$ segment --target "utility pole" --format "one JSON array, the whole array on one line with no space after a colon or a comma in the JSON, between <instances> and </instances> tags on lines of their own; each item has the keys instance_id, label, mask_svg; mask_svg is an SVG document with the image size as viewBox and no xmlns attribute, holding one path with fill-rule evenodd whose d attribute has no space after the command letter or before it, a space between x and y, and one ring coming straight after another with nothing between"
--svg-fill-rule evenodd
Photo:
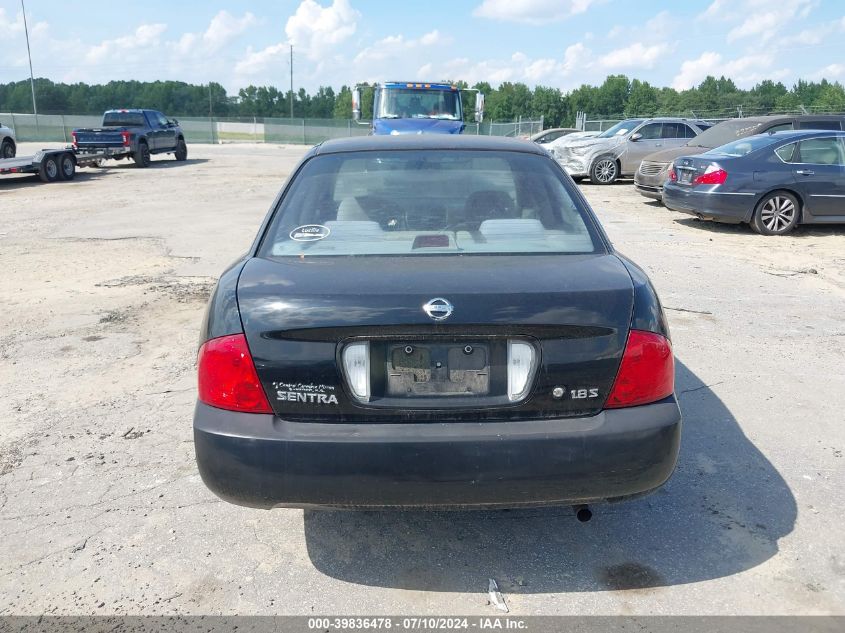
<instances>
[{"instance_id":1,"label":"utility pole","mask_svg":"<svg viewBox=\"0 0 845 633\"><path fill-rule=\"evenodd\" d=\"M290 118L293 119L294 115L294 103L293 80L293 46L291 43L290 48Z\"/></svg>"},{"instance_id":2,"label":"utility pole","mask_svg":"<svg viewBox=\"0 0 845 633\"><path fill-rule=\"evenodd\" d=\"M34 77L32 68L32 64L30 46L28 34L28 30L24 0L21 0L22 11L25 30L25 34L28 54L30 74L32 99L33 105L33 111L35 116L36 130L36 135L39 136L37 110L34 83Z\"/></svg>"},{"instance_id":3,"label":"utility pole","mask_svg":"<svg viewBox=\"0 0 845 633\"><path fill-rule=\"evenodd\" d=\"M213 118L212 98L211 83L210 81L208 85L209 108L209 118Z\"/></svg>"}]
</instances>

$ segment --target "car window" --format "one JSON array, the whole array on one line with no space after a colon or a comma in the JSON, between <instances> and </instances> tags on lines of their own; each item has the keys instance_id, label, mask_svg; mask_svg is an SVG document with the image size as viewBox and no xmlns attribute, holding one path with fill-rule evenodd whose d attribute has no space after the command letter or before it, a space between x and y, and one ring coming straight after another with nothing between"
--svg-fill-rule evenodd
<instances>
[{"instance_id":1,"label":"car window","mask_svg":"<svg viewBox=\"0 0 845 633\"><path fill-rule=\"evenodd\" d=\"M790 143L775 150L775 152L781 160L787 163L796 162L797 160L796 150L798 145L797 143Z\"/></svg>"},{"instance_id":2,"label":"car window","mask_svg":"<svg viewBox=\"0 0 845 633\"><path fill-rule=\"evenodd\" d=\"M748 137L729 143L705 152L703 155L724 155L738 157L744 156L752 152L777 142L777 139L768 134Z\"/></svg>"},{"instance_id":3,"label":"car window","mask_svg":"<svg viewBox=\"0 0 845 633\"><path fill-rule=\"evenodd\" d=\"M842 141L836 137L826 137L828 138L808 139L800 141L799 146L799 162L807 164L830 165L836 165L845 166L845 159Z\"/></svg>"},{"instance_id":4,"label":"car window","mask_svg":"<svg viewBox=\"0 0 845 633\"><path fill-rule=\"evenodd\" d=\"M553 141L561 137L565 133L562 131L555 131L553 132L549 132L539 138L537 142L541 144L545 144Z\"/></svg>"},{"instance_id":5,"label":"car window","mask_svg":"<svg viewBox=\"0 0 845 633\"><path fill-rule=\"evenodd\" d=\"M776 125L766 129L765 132L772 133L785 130L793 130L793 123L785 123L783 124Z\"/></svg>"},{"instance_id":6,"label":"car window","mask_svg":"<svg viewBox=\"0 0 845 633\"><path fill-rule=\"evenodd\" d=\"M140 112L110 111L105 113L103 119L102 127L136 127L145 125L144 115Z\"/></svg>"},{"instance_id":7,"label":"car window","mask_svg":"<svg viewBox=\"0 0 845 633\"><path fill-rule=\"evenodd\" d=\"M148 111L147 113L149 122L152 127L167 127L167 119L161 113L154 111Z\"/></svg>"},{"instance_id":8,"label":"car window","mask_svg":"<svg viewBox=\"0 0 845 633\"><path fill-rule=\"evenodd\" d=\"M674 123L663 123L661 135L662 138L667 139L692 138L696 135L691 128L685 124L676 122Z\"/></svg>"},{"instance_id":9,"label":"car window","mask_svg":"<svg viewBox=\"0 0 845 633\"><path fill-rule=\"evenodd\" d=\"M664 124L660 123L652 123L643 126L637 130L637 133L641 134L643 140L652 140L661 138L661 129Z\"/></svg>"},{"instance_id":10,"label":"car window","mask_svg":"<svg viewBox=\"0 0 845 633\"><path fill-rule=\"evenodd\" d=\"M808 129L831 130L841 130L842 128L840 122L835 120L800 120L798 125L799 129Z\"/></svg>"},{"instance_id":11,"label":"car window","mask_svg":"<svg viewBox=\"0 0 845 633\"><path fill-rule=\"evenodd\" d=\"M414 150L410 151L381 150L319 155L309 160L295 177L278 208L261 244L260 256L275 257L518 253L594 253L601 243L577 193L548 157L520 152Z\"/></svg>"},{"instance_id":12,"label":"car window","mask_svg":"<svg viewBox=\"0 0 845 633\"><path fill-rule=\"evenodd\" d=\"M684 138L693 138L699 133L690 126L686 124L679 124L681 128L681 132L680 136ZM710 127L704 124L698 124L699 128L703 131Z\"/></svg>"}]
</instances>

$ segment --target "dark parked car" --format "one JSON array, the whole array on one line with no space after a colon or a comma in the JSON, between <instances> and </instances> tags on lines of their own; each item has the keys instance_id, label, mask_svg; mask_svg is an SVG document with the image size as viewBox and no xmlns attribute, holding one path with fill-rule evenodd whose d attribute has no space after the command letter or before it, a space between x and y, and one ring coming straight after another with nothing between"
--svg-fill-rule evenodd
<instances>
[{"instance_id":1,"label":"dark parked car","mask_svg":"<svg viewBox=\"0 0 845 633\"><path fill-rule=\"evenodd\" d=\"M564 136L580 132L581 130L574 128L550 128L537 133L531 136L529 140L544 145L552 142Z\"/></svg>"},{"instance_id":2,"label":"dark parked car","mask_svg":"<svg viewBox=\"0 0 845 633\"><path fill-rule=\"evenodd\" d=\"M149 167L152 154L172 153L178 162L187 160L188 152L184 134L177 120L168 118L158 111L134 109L109 110L104 114L101 128L83 128L72 131L73 145L80 152L92 152L110 150L112 158L132 158L138 167Z\"/></svg>"},{"instance_id":3,"label":"dark parked car","mask_svg":"<svg viewBox=\"0 0 845 633\"><path fill-rule=\"evenodd\" d=\"M634 183L637 191L647 198L662 200L663 186L668 177L669 167L675 159L681 156L693 156L742 138L757 134L787 130L817 129L838 130L845 130L845 117L830 115L778 115L732 119L720 123L705 131L681 147L670 148L650 154L643 159L634 177Z\"/></svg>"},{"instance_id":4,"label":"dark parked car","mask_svg":"<svg viewBox=\"0 0 845 633\"><path fill-rule=\"evenodd\" d=\"M749 223L755 231L765 235L786 234L800 224L845 223L845 132L806 131L771 133L744 138L696 156L676 158L664 191L664 203L671 209L722 222Z\"/></svg>"},{"instance_id":5,"label":"dark parked car","mask_svg":"<svg viewBox=\"0 0 845 633\"><path fill-rule=\"evenodd\" d=\"M470 136L409 135L331 140L309 151L273 205L249 253L223 274L209 302L198 360L199 396L194 419L195 451L200 472L207 486L228 502L263 508L279 506L511 506L584 503L648 493L663 484L675 469L682 418L673 391L673 358L666 321L655 291L643 271L614 250L575 184L540 146L526 141Z\"/></svg>"}]
</instances>

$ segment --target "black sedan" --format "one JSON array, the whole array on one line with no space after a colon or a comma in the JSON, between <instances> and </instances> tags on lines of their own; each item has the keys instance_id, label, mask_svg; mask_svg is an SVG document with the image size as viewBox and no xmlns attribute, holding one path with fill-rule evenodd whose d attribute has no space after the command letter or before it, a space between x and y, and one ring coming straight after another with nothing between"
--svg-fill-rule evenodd
<instances>
[{"instance_id":1,"label":"black sedan","mask_svg":"<svg viewBox=\"0 0 845 633\"><path fill-rule=\"evenodd\" d=\"M664 204L671 209L695 215L701 218L731 223L749 223L754 230L765 235L780 235L788 233L800 224L845 223L845 132L818 131L786 131L747 137L700 154L676 159L663 192Z\"/></svg>"},{"instance_id":2,"label":"black sedan","mask_svg":"<svg viewBox=\"0 0 845 633\"><path fill-rule=\"evenodd\" d=\"M204 483L226 501L251 506L441 507L576 504L641 495L660 487L674 471L682 421L674 390L674 362L666 321L653 286L640 268L615 252L577 187L543 148L509 138L424 136L346 138L311 149L276 199L249 253L223 274L209 302L198 359L199 391L194 420L195 454Z\"/></svg>"}]
</instances>

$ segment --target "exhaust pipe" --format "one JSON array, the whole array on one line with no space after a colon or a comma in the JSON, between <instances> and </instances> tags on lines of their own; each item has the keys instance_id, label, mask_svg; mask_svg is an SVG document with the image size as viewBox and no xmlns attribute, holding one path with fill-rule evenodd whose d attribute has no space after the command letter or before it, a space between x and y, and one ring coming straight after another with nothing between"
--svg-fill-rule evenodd
<instances>
[{"instance_id":1,"label":"exhaust pipe","mask_svg":"<svg viewBox=\"0 0 845 633\"><path fill-rule=\"evenodd\" d=\"M590 521L592 517L592 512L587 505L580 505L575 507L575 515L578 521L582 523L585 523Z\"/></svg>"}]
</instances>

